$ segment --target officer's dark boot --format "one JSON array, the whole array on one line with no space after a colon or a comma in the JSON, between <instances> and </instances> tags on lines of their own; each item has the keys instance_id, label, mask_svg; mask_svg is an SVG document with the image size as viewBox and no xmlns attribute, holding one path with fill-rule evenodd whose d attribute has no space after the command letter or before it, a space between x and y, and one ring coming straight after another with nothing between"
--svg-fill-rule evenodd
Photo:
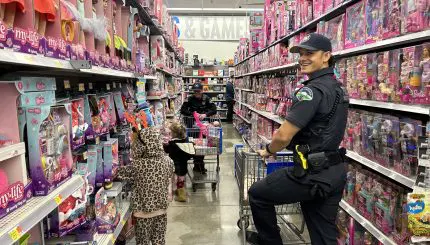
<instances>
[{"instance_id":1,"label":"officer's dark boot","mask_svg":"<svg viewBox=\"0 0 430 245\"><path fill-rule=\"evenodd\" d=\"M246 234L246 240L249 244L254 245L263 245L260 241L259 237L257 232L251 231L247 231Z\"/></svg>"}]
</instances>

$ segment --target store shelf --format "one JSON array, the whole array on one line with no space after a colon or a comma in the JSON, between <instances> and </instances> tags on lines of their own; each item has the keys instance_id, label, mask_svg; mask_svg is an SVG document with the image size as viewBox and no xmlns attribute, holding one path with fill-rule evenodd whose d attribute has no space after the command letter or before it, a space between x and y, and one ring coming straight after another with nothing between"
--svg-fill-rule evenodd
<instances>
[{"instance_id":1,"label":"store shelf","mask_svg":"<svg viewBox=\"0 0 430 245\"><path fill-rule=\"evenodd\" d=\"M430 40L430 30L407 34L402 36L396 37L389 39L383 40L370 44L363 45L355 48L346 49L341 51L333 52L333 56L336 58L348 57L378 51L383 49L386 50L406 45L411 45L415 43Z\"/></svg>"},{"instance_id":2,"label":"store shelf","mask_svg":"<svg viewBox=\"0 0 430 245\"><path fill-rule=\"evenodd\" d=\"M204 94L217 94L226 93L226 91L203 91ZM195 93L192 91L183 91L186 93Z\"/></svg>"},{"instance_id":3,"label":"store shelf","mask_svg":"<svg viewBox=\"0 0 430 245\"><path fill-rule=\"evenodd\" d=\"M130 78L134 78L136 77L135 73L131 72L128 72L106 68L94 66L93 65L92 69L81 69L80 71L83 73L99 75L111 76L115 77Z\"/></svg>"},{"instance_id":4,"label":"store shelf","mask_svg":"<svg viewBox=\"0 0 430 245\"><path fill-rule=\"evenodd\" d=\"M366 166L395 181L403 185L412 189L415 183L414 179L405 176L383 166L373 161L362 156L355 152L351 151L347 151L347 152L346 156Z\"/></svg>"},{"instance_id":5,"label":"store shelf","mask_svg":"<svg viewBox=\"0 0 430 245\"><path fill-rule=\"evenodd\" d=\"M8 146L2 147L0 149L0 162L3 161L7 160L14 157L21 155L25 153L25 145L24 141L19 143Z\"/></svg>"},{"instance_id":6,"label":"store shelf","mask_svg":"<svg viewBox=\"0 0 430 245\"><path fill-rule=\"evenodd\" d=\"M354 208L344 200L341 200L340 205L341 208L343 209L352 217L359 223L377 239L383 244L386 245L396 245L397 243L392 240L392 239L388 237L382 232L378 229L369 221L359 214L355 208Z\"/></svg>"},{"instance_id":7,"label":"store shelf","mask_svg":"<svg viewBox=\"0 0 430 245\"><path fill-rule=\"evenodd\" d=\"M69 180L60 186L50 194L48 196L38 197L34 197L27 201L27 203L7 216L0 220L0 244L11 244L14 242L36 225L53 210L66 198L78 189L85 183L81 176L72 176Z\"/></svg>"},{"instance_id":8,"label":"store shelf","mask_svg":"<svg viewBox=\"0 0 430 245\"><path fill-rule=\"evenodd\" d=\"M179 77L180 77L180 75L172 73L171 71L166 70L162 68L156 68L156 70L170 76Z\"/></svg>"},{"instance_id":9,"label":"store shelf","mask_svg":"<svg viewBox=\"0 0 430 245\"><path fill-rule=\"evenodd\" d=\"M130 203L126 201L125 200L122 204L122 210L120 211L121 215L121 218L113 234L96 234L95 239L96 245L114 245L116 240L118 237L123 228L127 221L131 216Z\"/></svg>"},{"instance_id":10,"label":"store shelf","mask_svg":"<svg viewBox=\"0 0 430 245\"><path fill-rule=\"evenodd\" d=\"M113 187L107 190L105 190L106 195L109 197L117 197L122 191L123 186L122 182L113 182L112 186Z\"/></svg>"},{"instance_id":11,"label":"store shelf","mask_svg":"<svg viewBox=\"0 0 430 245\"><path fill-rule=\"evenodd\" d=\"M310 29L314 29L320 21L326 21L331 19L344 13L347 7L348 7L359 1L360 0L349 0L345 1L340 5L335 8L334 8L321 16L312 20L306 24L287 35L277 40L263 49L259 51L254 54L247 57L243 60L237 63L236 66L241 64L253 57L282 42L284 42L302 32Z\"/></svg>"},{"instance_id":12,"label":"store shelf","mask_svg":"<svg viewBox=\"0 0 430 245\"><path fill-rule=\"evenodd\" d=\"M417 113L417 114L430 115L430 106L410 105L400 104L385 102L366 100L354 99L350 99L350 104L354 105L358 105L370 107L380 108L393 110L406 112Z\"/></svg>"},{"instance_id":13,"label":"store shelf","mask_svg":"<svg viewBox=\"0 0 430 245\"><path fill-rule=\"evenodd\" d=\"M221 79L228 78L230 77L224 76L183 76L183 78L216 78Z\"/></svg>"},{"instance_id":14,"label":"store shelf","mask_svg":"<svg viewBox=\"0 0 430 245\"><path fill-rule=\"evenodd\" d=\"M241 115L237 113L235 114L242 119L244 121L249 124L251 124L251 122L247 119Z\"/></svg>"},{"instance_id":15,"label":"store shelf","mask_svg":"<svg viewBox=\"0 0 430 245\"><path fill-rule=\"evenodd\" d=\"M158 78L159 77L148 75L144 75L146 76L141 77L147 80L157 80Z\"/></svg>"},{"instance_id":16,"label":"store shelf","mask_svg":"<svg viewBox=\"0 0 430 245\"><path fill-rule=\"evenodd\" d=\"M278 116L268 112L258 110L247 104L243 103L240 103L243 105L247 107L251 110L260 115L277 123L281 124L286 120Z\"/></svg>"},{"instance_id":17,"label":"store shelf","mask_svg":"<svg viewBox=\"0 0 430 245\"><path fill-rule=\"evenodd\" d=\"M168 97L165 93L164 95L158 96L147 96L147 100L159 100L164 99Z\"/></svg>"},{"instance_id":18,"label":"store shelf","mask_svg":"<svg viewBox=\"0 0 430 245\"><path fill-rule=\"evenodd\" d=\"M235 78L239 78L254 75L270 73L283 70L295 68L299 65L298 64L296 61L295 63L293 63L285 65L275 67L261 70L253 72L247 73L241 75L235 76Z\"/></svg>"},{"instance_id":19,"label":"store shelf","mask_svg":"<svg viewBox=\"0 0 430 245\"><path fill-rule=\"evenodd\" d=\"M166 114L166 117L168 118L172 118L176 115L174 114Z\"/></svg>"}]
</instances>

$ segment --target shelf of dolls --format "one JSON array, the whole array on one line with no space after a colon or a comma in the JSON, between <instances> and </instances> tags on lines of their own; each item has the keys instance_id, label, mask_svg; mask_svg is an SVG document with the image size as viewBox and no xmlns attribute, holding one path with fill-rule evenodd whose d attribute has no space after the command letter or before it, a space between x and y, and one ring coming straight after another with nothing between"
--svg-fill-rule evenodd
<instances>
[{"instance_id":1,"label":"shelf of dolls","mask_svg":"<svg viewBox=\"0 0 430 245\"><path fill-rule=\"evenodd\" d=\"M14 157L21 155L25 153L25 145L24 141L19 143L7 146L1 147L0 150L0 162L3 161L7 160Z\"/></svg>"},{"instance_id":2,"label":"shelf of dolls","mask_svg":"<svg viewBox=\"0 0 430 245\"><path fill-rule=\"evenodd\" d=\"M130 202L127 201L123 201L121 211L120 210L121 215L120 220L116 228L115 229L114 233L108 234L96 234L95 237L94 241L95 241L97 245L114 245L116 240L127 221L131 217Z\"/></svg>"},{"instance_id":3,"label":"shelf of dolls","mask_svg":"<svg viewBox=\"0 0 430 245\"><path fill-rule=\"evenodd\" d=\"M430 40L430 30L426 30L420 32L412 33L401 36L396 37L389 39L379 41L371 44L367 44L353 48L343 50L339 51L333 52L333 56L336 58L349 57L367 53L378 51L382 49L386 50L387 49L396 47L415 43Z\"/></svg>"},{"instance_id":4,"label":"shelf of dolls","mask_svg":"<svg viewBox=\"0 0 430 245\"><path fill-rule=\"evenodd\" d=\"M183 76L183 78L211 78L226 79L230 77L225 76ZM213 84L216 85L220 85L218 84Z\"/></svg>"},{"instance_id":5,"label":"shelf of dolls","mask_svg":"<svg viewBox=\"0 0 430 245\"><path fill-rule=\"evenodd\" d=\"M80 71L83 73L97 74L116 77L130 78L134 78L136 77L134 73L132 72L128 72L106 68L96 66L92 66L92 68L90 69L81 69Z\"/></svg>"},{"instance_id":6,"label":"shelf of dolls","mask_svg":"<svg viewBox=\"0 0 430 245\"><path fill-rule=\"evenodd\" d=\"M241 64L245 62L251 58L254 57L259 54L264 52L271 47L282 42L284 42L289 39L307 30L316 28L318 23L321 21L326 21L336 17L344 13L347 8L355 3L359 1L360 0L347 0L343 2L343 3L327 12L319 17L312 20L306 24L290 33L287 35L277 40L266 47L251 55L247 57L241 61L236 64L236 66Z\"/></svg>"},{"instance_id":7,"label":"shelf of dolls","mask_svg":"<svg viewBox=\"0 0 430 245\"><path fill-rule=\"evenodd\" d=\"M174 77L179 76L171 72L161 68L156 68L156 70L161 72L167 75L172 76L176 76Z\"/></svg>"},{"instance_id":8,"label":"shelf of dolls","mask_svg":"<svg viewBox=\"0 0 430 245\"><path fill-rule=\"evenodd\" d=\"M428 106L412 105L400 104L385 102L367 100L355 99L350 99L350 104L354 105L358 105L372 107L387 109L399 111L415 113L417 114L430 115L430 107Z\"/></svg>"},{"instance_id":9,"label":"shelf of dolls","mask_svg":"<svg viewBox=\"0 0 430 245\"><path fill-rule=\"evenodd\" d=\"M270 73L286 69L289 69L294 68L298 66L298 62L294 62L294 63L284 65L270 68L257 71L243 74L241 75L235 76L235 78L239 78L249 76L260 74Z\"/></svg>"},{"instance_id":10,"label":"shelf of dolls","mask_svg":"<svg viewBox=\"0 0 430 245\"><path fill-rule=\"evenodd\" d=\"M242 120L248 124L251 124L251 122L247 119L241 115L237 113L235 114L242 119Z\"/></svg>"},{"instance_id":11,"label":"shelf of dolls","mask_svg":"<svg viewBox=\"0 0 430 245\"><path fill-rule=\"evenodd\" d=\"M341 199L340 206L343 210L344 210L359 223L384 245L388 245L393 244L391 245L396 245L397 243L390 238L386 236L383 232L376 228L373 224L358 213L358 211L345 201Z\"/></svg>"},{"instance_id":12,"label":"shelf of dolls","mask_svg":"<svg viewBox=\"0 0 430 245\"><path fill-rule=\"evenodd\" d=\"M46 196L34 197L28 200L26 204L2 219L0 219L0 243L5 244L11 244L15 242L23 235L36 225L62 202L66 198L83 186L85 180L80 176L71 176L73 177Z\"/></svg>"},{"instance_id":13,"label":"shelf of dolls","mask_svg":"<svg viewBox=\"0 0 430 245\"><path fill-rule=\"evenodd\" d=\"M279 124L281 124L286 120L278 116L268 112L258 110L247 104L243 103L240 103L243 105L247 107L251 110L258 114L267 118Z\"/></svg>"},{"instance_id":14,"label":"shelf of dolls","mask_svg":"<svg viewBox=\"0 0 430 245\"><path fill-rule=\"evenodd\" d=\"M407 177L403 175L385 167L358 154L356 152L350 151L348 149L346 156L372 169L389 178L403 185L412 189L414 187L415 181L414 179L410 178Z\"/></svg>"}]
</instances>

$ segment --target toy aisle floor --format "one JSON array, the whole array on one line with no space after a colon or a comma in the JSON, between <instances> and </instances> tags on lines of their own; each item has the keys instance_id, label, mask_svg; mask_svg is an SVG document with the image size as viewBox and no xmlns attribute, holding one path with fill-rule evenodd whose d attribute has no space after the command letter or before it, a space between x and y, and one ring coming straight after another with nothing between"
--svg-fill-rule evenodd
<instances>
[{"instance_id":1,"label":"toy aisle floor","mask_svg":"<svg viewBox=\"0 0 430 245\"><path fill-rule=\"evenodd\" d=\"M166 241L166 245L238 245L242 244L241 233L236 224L239 216L239 193L236 180L234 174L234 144L241 144L242 140L233 125L225 123L223 126L224 136L224 151L220 158L220 183L217 191L212 192L210 184L206 184L205 188L201 186L193 193L189 179L187 181L188 202L184 203L173 201L170 205L168 212L168 227ZM136 241L132 240L128 245L134 245Z\"/></svg>"}]
</instances>

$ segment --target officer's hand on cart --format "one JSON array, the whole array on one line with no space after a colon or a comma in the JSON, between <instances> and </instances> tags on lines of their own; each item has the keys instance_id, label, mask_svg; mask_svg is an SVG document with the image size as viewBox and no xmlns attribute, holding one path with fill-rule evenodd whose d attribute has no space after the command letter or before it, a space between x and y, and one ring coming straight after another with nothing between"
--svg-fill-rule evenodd
<instances>
[{"instance_id":1,"label":"officer's hand on cart","mask_svg":"<svg viewBox=\"0 0 430 245\"><path fill-rule=\"evenodd\" d=\"M259 150L257 151L258 155L259 155L263 158L267 158L271 156L272 155L274 155L270 153L265 150Z\"/></svg>"}]
</instances>

